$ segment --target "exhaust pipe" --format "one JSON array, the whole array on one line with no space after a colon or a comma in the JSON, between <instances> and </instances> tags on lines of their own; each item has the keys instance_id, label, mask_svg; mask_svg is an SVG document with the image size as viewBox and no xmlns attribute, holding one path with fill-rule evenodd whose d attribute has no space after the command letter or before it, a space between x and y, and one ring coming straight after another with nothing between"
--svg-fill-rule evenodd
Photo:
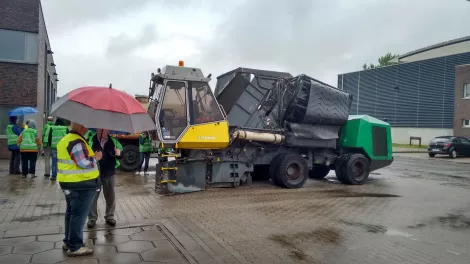
<instances>
[{"instance_id":1,"label":"exhaust pipe","mask_svg":"<svg viewBox=\"0 0 470 264\"><path fill-rule=\"evenodd\" d=\"M236 138L244 140L249 140L265 142L277 144L281 144L285 141L285 136L280 134L266 133L255 132L243 130L238 130L234 132L233 138Z\"/></svg>"}]
</instances>

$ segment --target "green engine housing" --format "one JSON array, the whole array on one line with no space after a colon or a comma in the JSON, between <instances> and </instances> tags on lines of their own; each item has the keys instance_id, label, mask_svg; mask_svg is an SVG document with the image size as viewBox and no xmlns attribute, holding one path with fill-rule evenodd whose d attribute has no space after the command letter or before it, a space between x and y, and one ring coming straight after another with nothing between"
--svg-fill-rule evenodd
<instances>
[{"instance_id":1,"label":"green engine housing","mask_svg":"<svg viewBox=\"0 0 470 264\"><path fill-rule=\"evenodd\" d=\"M391 129L388 123L367 115L350 115L346 124L342 129L340 135L339 145L342 150L354 152L361 152L367 156L370 162L370 169L371 171L388 166L393 162L392 147Z\"/></svg>"}]
</instances>

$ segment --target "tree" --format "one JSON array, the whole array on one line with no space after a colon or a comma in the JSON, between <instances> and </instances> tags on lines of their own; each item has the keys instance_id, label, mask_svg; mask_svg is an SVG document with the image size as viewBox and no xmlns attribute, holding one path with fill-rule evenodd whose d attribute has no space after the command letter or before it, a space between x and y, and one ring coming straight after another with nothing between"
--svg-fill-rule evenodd
<instances>
[{"instance_id":1,"label":"tree","mask_svg":"<svg viewBox=\"0 0 470 264\"><path fill-rule=\"evenodd\" d=\"M385 55L380 57L378 60L378 64L376 65L375 65L371 63L368 67L366 63L362 66L364 70L367 69L372 69L396 64L398 63L394 62L391 61L399 56L398 54L393 54L393 56L390 52Z\"/></svg>"}]
</instances>

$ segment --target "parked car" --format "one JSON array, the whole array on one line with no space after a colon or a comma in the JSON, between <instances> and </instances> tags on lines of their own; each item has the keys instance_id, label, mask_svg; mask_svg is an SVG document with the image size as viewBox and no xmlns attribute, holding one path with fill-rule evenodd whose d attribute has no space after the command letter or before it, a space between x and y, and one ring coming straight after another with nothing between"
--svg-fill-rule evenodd
<instances>
[{"instance_id":1,"label":"parked car","mask_svg":"<svg viewBox=\"0 0 470 264\"><path fill-rule=\"evenodd\" d=\"M466 138L462 137L448 136L442 136L434 138L430 142L428 148L428 153L429 157L435 157L435 155L448 155L452 158L456 158L458 156L470 156L470 140Z\"/></svg>"}]
</instances>

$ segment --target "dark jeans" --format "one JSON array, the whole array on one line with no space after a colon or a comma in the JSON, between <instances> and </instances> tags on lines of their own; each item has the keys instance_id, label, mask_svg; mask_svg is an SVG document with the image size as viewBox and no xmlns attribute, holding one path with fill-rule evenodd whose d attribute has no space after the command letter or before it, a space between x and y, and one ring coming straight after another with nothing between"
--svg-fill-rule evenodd
<instances>
[{"instance_id":1,"label":"dark jeans","mask_svg":"<svg viewBox=\"0 0 470 264\"><path fill-rule=\"evenodd\" d=\"M11 150L11 156L10 161L9 174L20 174L20 162L21 158L20 151L18 150Z\"/></svg>"},{"instance_id":2,"label":"dark jeans","mask_svg":"<svg viewBox=\"0 0 470 264\"><path fill-rule=\"evenodd\" d=\"M28 173L34 175L35 175L36 165L37 158L38 154L37 152L21 152L22 173L25 177Z\"/></svg>"},{"instance_id":3,"label":"dark jeans","mask_svg":"<svg viewBox=\"0 0 470 264\"><path fill-rule=\"evenodd\" d=\"M66 201L65 228L65 233L64 242L72 252L77 250L84 246L83 239L83 231L87 216L91 206L96 193L96 189L82 190L70 190L62 189L65 195Z\"/></svg>"},{"instance_id":4,"label":"dark jeans","mask_svg":"<svg viewBox=\"0 0 470 264\"><path fill-rule=\"evenodd\" d=\"M147 172L148 170L150 156L151 152L140 152L140 163L138 169L139 173L142 169L142 166L145 160L144 172Z\"/></svg>"},{"instance_id":5,"label":"dark jeans","mask_svg":"<svg viewBox=\"0 0 470 264\"><path fill-rule=\"evenodd\" d=\"M51 178L54 179L56 179L57 173L57 162L58 164L57 155L57 149L53 148L52 151L51 156L52 160L52 164L51 166L52 170L52 174Z\"/></svg>"}]
</instances>

